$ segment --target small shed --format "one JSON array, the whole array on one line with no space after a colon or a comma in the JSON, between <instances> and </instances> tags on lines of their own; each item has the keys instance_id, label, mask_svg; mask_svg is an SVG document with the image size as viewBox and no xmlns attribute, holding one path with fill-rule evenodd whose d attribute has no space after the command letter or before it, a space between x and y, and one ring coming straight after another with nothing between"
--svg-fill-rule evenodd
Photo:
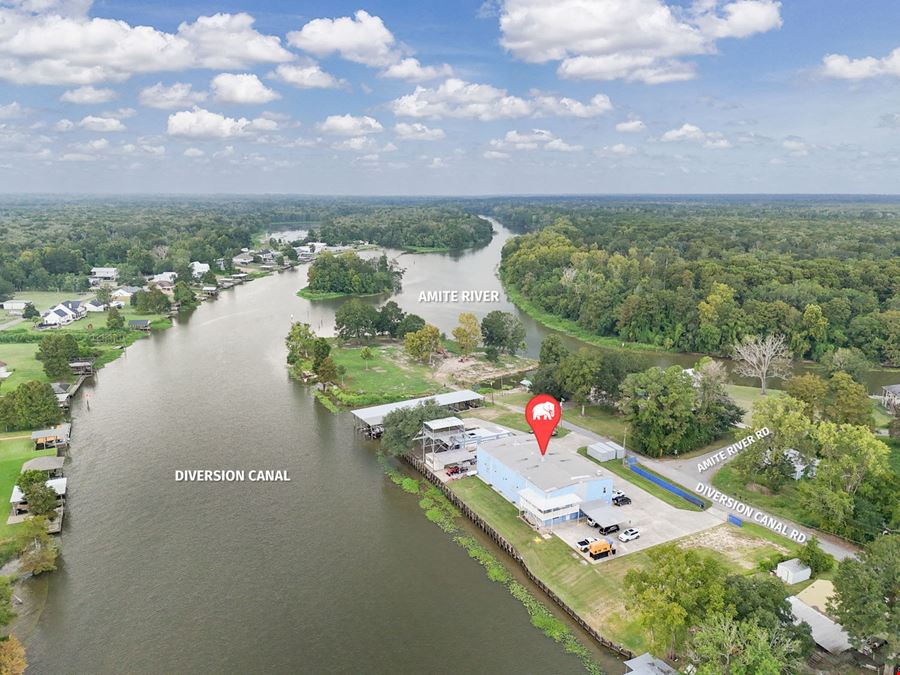
<instances>
[{"instance_id":1,"label":"small shed","mask_svg":"<svg viewBox=\"0 0 900 675\"><path fill-rule=\"evenodd\" d=\"M887 410L895 414L900 413L900 384L895 384L882 387L881 403Z\"/></svg>"},{"instance_id":2,"label":"small shed","mask_svg":"<svg viewBox=\"0 0 900 675\"><path fill-rule=\"evenodd\" d=\"M48 472L49 477L61 477L65 458L57 456L42 456L26 461L22 466L22 472L33 470Z\"/></svg>"},{"instance_id":3,"label":"small shed","mask_svg":"<svg viewBox=\"0 0 900 675\"><path fill-rule=\"evenodd\" d=\"M587 454L598 461L603 462L617 459L621 459L625 457L625 448L609 439L604 439L603 441L599 441L592 444L587 447Z\"/></svg>"},{"instance_id":4,"label":"small shed","mask_svg":"<svg viewBox=\"0 0 900 675\"><path fill-rule=\"evenodd\" d=\"M630 670L626 671L628 675L675 675L679 672L660 659L653 657L650 653L645 653L641 655L624 662L624 665Z\"/></svg>"},{"instance_id":5,"label":"small shed","mask_svg":"<svg viewBox=\"0 0 900 675\"><path fill-rule=\"evenodd\" d=\"M811 575L811 571L810 567L801 562L796 558L778 563L775 572L776 576L789 585L795 584L809 579Z\"/></svg>"},{"instance_id":6,"label":"small shed","mask_svg":"<svg viewBox=\"0 0 900 675\"><path fill-rule=\"evenodd\" d=\"M128 328L134 330L151 331L150 321L145 319L139 320L128 320Z\"/></svg>"}]
</instances>

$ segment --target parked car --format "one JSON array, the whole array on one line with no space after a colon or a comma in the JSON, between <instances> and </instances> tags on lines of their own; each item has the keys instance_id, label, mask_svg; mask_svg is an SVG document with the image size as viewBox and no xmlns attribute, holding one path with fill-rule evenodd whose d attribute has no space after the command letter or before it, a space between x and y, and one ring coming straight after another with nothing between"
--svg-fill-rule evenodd
<instances>
[{"instance_id":1,"label":"parked car","mask_svg":"<svg viewBox=\"0 0 900 675\"><path fill-rule=\"evenodd\" d=\"M623 492L620 490L614 489L612 493L612 498L615 499L615 498L625 496Z\"/></svg>"},{"instance_id":2,"label":"parked car","mask_svg":"<svg viewBox=\"0 0 900 675\"><path fill-rule=\"evenodd\" d=\"M577 542L577 547L578 545L580 551L584 553L588 552L591 543L598 541L600 540L595 537L591 537L584 539Z\"/></svg>"},{"instance_id":3,"label":"parked car","mask_svg":"<svg viewBox=\"0 0 900 675\"><path fill-rule=\"evenodd\" d=\"M623 506L632 503L632 500L626 495L623 494L612 498L613 505L618 506Z\"/></svg>"},{"instance_id":4,"label":"parked car","mask_svg":"<svg viewBox=\"0 0 900 675\"><path fill-rule=\"evenodd\" d=\"M641 536L639 532L636 528L628 528L620 533L617 538L622 542L627 542L637 539Z\"/></svg>"},{"instance_id":5,"label":"parked car","mask_svg":"<svg viewBox=\"0 0 900 675\"><path fill-rule=\"evenodd\" d=\"M602 534L607 535L616 532L620 530L620 526L618 524L614 524L604 527L599 527L599 530Z\"/></svg>"},{"instance_id":6,"label":"parked car","mask_svg":"<svg viewBox=\"0 0 900 675\"><path fill-rule=\"evenodd\" d=\"M448 468L446 472L448 476L453 476L463 471L462 467L457 465L458 466L453 466Z\"/></svg>"},{"instance_id":7,"label":"parked car","mask_svg":"<svg viewBox=\"0 0 900 675\"><path fill-rule=\"evenodd\" d=\"M586 523L591 527L597 527L598 525L592 518L588 517L587 516Z\"/></svg>"}]
</instances>

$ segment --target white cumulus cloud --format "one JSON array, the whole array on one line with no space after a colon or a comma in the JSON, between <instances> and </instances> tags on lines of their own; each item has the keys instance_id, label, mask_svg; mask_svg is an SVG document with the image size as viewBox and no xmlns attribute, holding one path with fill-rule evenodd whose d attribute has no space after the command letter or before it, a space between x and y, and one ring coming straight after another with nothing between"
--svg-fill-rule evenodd
<instances>
[{"instance_id":1,"label":"white cumulus cloud","mask_svg":"<svg viewBox=\"0 0 900 675\"><path fill-rule=\"evenodd\" d=\"M405 80L411 82L422 82L450 76L454 73L452 69L448 64L443 64L439 66L423 66L417 58L407 57L387 67L381 74L384 77Z\"/></svg>"},{"instance_id":2,"label":"white cumulus cloud","mask_svg":"<svg viewBox=\"0 0 900 675\"><path fill-rule=\"evenodd\" d=\"M103 133L124 131L126 127L120 120L114 117L86 116L79 122L79 126L84 129L90 131Z\"/></svg>"},{"instance_id":3,"label":"white cumulus cloud","mask_svg":"<svg viewBox=\"0 0 900 675\"><path fill-rule=\"evenodd\" d=\"M383 131L383 126L374 118L367 116L355 116L348 114L343 115L333 115L329 116L322 122L318 124L318 129L324 133L337 135L352 136L357 136L375 133L379 133Z\"/></svg>"},{"instance_id":4,"label":"white cumulus cloud","mask_svg":"<svg viewBox=\"0 0 900 675\"><path fill-rule=\"evenodd\" d=\"M436 128L431 128L421 123L401 123L396 124L394 129L398 137L407 140L417 140L430 141L444 139L445 133L442 129Z\"/></svg>"},{"instance_id":5,"label":"white cumulus cloud","mask_svg":"<svg viewBox=\"0 0 900 675\"><path fill-rule=\"evenodd\" d=\"M242 136L251 131L262 131L278 127L274 121L258 118L251 120L243 117L236 119L195 106L192 110L174 113L168 116L167 131L168 135L200 139L222 139Z\"/></svg>"},{"instance_id":6,"label":"white cumulus cloud","mask_svg":"<svg viewBox=\"0 0 900 675\"><path fill-rule=\"evenodd\" d=\"M836 54L828 54L823 59L822 72L825 76L838 79L855 80L867 79L882 76L900 77L900 48L894 50L883 58L867 57L853 59L846 55Z\"/></svg>"},{"instance_id":7,"label":"white cumulus cloud","mask_svg":"<svg viewBox=\"0 0 900 675\"><path fill-rule=\"evenodd\" d=\"M695 77L695 66L684 58L715 52L716 40L724 38L742 38L781 27L780 3L773 0L734 0L719 7L717 2L699 1L686 10L659 0L558 0L552 3L541 0L505 0L500 16L501 44L517 58L534 63L558 61L558 75L563 78L640 81L650 84L689 79Z\"/></svg>"},{"instance_id":8,"label":"white cumulus cloud","mask_svg":"<svg viewBox=\"0 0 900 675\"><path fill-rule=\"evenodd\" d=\"M139 95L139 102L144 106L161 109L172 109L189 106L204 101L207 97L206 92L194 91L191 84L178 82L167 87L159 82L152 86L142 89Z\"/></svg>"},{"instance_id":9,"label":"white cumulus cloud","mask_svg":"<svg viewBox=\"0 0 900 675\"><path fill-rule=\"evenodd\" d=\"M374 67L384 67L397 60L393 50L395 39L380 17L373 16L363 10L358 10L353 17L342 17L334 19L324 18L315 19L307 23L298 31L292 31L287 34L287 42L292 46L318 56L326 56L337 53L344 59Z\"/></svg>"},{"instance_id":10,"label":"white cumulus cloud","mask_svg":"<svg viewBox=\"0 0 900 675\"><path fill-rule=\"evenodd\" d=\"M97 88L89 86L84 86L64 92L60 97L60 101L77 104L95 104L108 102L116 99L116 92L108 88Z\"/></svg>"},{"instance_id":11,"label":"white cumulus cloud","mask_svg":"<svg viewBox=\"0 0 900 675\"><path fill-rule=\"evenodd\" d=\"M689 123L684 123L681 127L667 131L659 138L663 142L694 142L702 144L705 147L711 149L726 149L731 147L731 143L719 132L705 132L699 127Z\"/></svg>"},{"instance_id":12,"label":"white cumulus cloud","mask_svg":"<svg viewBox=\"0 0 900 675\"><path fill-rule=\"evenodd\" d=\"M343 85L343 81L324 71L315 63L302 64L280 64L270 76L300 89L329 88L337 88Z\"/></svg>"},{"instance_id":13,"label":"white cumulus cloud","mask_svg":"<svg viewBox=\"0 0 900 675\"><path fill-rule=\"evenodd\" d=\"M278 93L264 85L255 74L242 74L222 73L213 78L211 82L211 88L216 99L220 102L238 104L264 104L280 98Z\"/></svg>"},{"instance_id":14,"label":"white cumulus cloud","mask_svg":"<svg viewBox=\"0 0 900 675\"><path fill-rule=\"evenodd\" d=\"M621 133L635 133L643 131L646 129L645 123L639 119L632 119L615 124L615 130Z\"/></svg>"}]
</instances>

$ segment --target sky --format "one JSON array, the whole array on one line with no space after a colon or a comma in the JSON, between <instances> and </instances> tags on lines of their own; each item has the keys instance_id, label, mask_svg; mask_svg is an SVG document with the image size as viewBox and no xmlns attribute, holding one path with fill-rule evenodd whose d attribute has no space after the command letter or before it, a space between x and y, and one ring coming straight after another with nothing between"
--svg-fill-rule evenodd
<instances>
[{"instance_id":1,"label":"sky","mask_svg":"<svg viewBox=\"0 0 900 675\"><path fill-rule=\"evenodd\" d=\"M851 3L843 0L403 0L386 1L224 0L149 2L101 0L0 0L0 192L423 195L686 193L898 193L900 165L900 3L884 0Z\"/></svg>"}]
</instances>

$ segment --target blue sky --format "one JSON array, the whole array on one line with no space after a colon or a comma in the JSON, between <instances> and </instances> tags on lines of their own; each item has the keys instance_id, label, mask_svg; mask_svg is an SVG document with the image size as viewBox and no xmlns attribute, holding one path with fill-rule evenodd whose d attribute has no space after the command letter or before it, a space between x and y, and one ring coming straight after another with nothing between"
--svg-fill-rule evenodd
<instances>
[{"instance_id":1,"label":"blue sky","mask_svg":"<svg viewBox=\"0 0 900 675\"><path fill-rule=\"evenodd\" d=\"M342 194L702 193L733 192L896 193L900 161L900 104L897 100L900 5L890 2L735 0L496 0L408 2L248 2L154 3L77 0L0 0L0 190L7 192L196 192Z\"/></svg>"}]
</instances>

